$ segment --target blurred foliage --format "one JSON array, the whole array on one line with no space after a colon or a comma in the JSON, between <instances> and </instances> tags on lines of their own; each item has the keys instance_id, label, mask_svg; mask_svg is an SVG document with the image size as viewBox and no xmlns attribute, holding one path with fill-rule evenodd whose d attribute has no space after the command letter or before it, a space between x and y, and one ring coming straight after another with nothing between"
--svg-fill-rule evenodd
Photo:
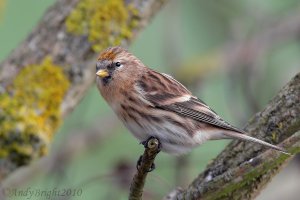
<instances>
[{"instance_id":1,"label":"blurred foliage","mask_svg":"<svg viewBox=\"0 0 300 200\"><path fill-rule=\"evenodd\" d=\"M269 23L273 23L295 11L299 10L299 0L293 0L245 0L213 1L199 0L183 1L177 0L169 3L163 10L134 42L129 49L148 66L160 71L168 73L184 81L193 92L207 103L226 120L237 125L241 125L257 111L250 108L242 83L249 79L246 83L258 104L258 109L262 108L293 75L299 70L300 52L299 38L294 38L273 45L264 57L254 62L257 66L237 66L233 69L224 69L220 55L224 51L230 51L230 48L223 48L228 45L238 43L250 38L263 29ZM63 176L55 176L51 173L43 175L33 180L27 187L44 189L59 188L74 188L91 177L106 175L118 169L118 164L120 160L130 166L134 166L139 156L143 152L143 148L123 126L117 123L120 128L116 133L109 133L110 137L99 146L78 156L64 172ZM22 1L12 0L7 2L4 19L0 26L0 36L1 40L0 59L4 59L8 54L32 29L47 7L52 4L53 0L45 0L41 1L31 0ZM64 138L74 130L92 126L95 122L101 130L101 120L112 113L94 86L73 113L66 119L59 132L55 135L53 148L63 144ZM126 14L122 14L126 7L117 0L112 11L104 7L98 9L105 9L103 13L98 13L94 10L89 13L88 23L82 25L80 21L82 17L80 13L72 19L81 27L79 33L89 34L87 30L81 30L95 25L92 38L96 43L103 36L95 34L99 28L103 27L107 30L105 38L112 32L120 34L124 31L121 27L126 26ZM157 169L151 173L147 181L145 190L148 199L159 199L175 186L175 157L161 153L156 160ZM119 181L113 186L115 175L98 180L83 187L83 195L72 199L127 199L128 190L120 185ZM190 158L189 169L186 173L187 182L191 181L217 153L221 151L228 141L212 141L192 151ZM102 24L98 18L115 16L117 10L122 17L110 24ZM92 2L92 0L85 0L82 2ZM14 197L11 199L23 199ZM93 9L97 8L96 4Z\"/></svg>"},{"instance_id":2,"label":"blurred foliage","mask_svg":"<svg viewBox=\"0 0 300 200\"><path fill-rule=\"evenodd\" d=\"M1 23L4 14L6 2L6 0L0 0L0 21Z\"/></svg>"},{"instance_id":3,"label":"blurred foliage","mask_svg":"<svg viewBox=\"0 0 300 200\"><path fill-rule=\"evenodd\" d=\"M210 52L206 55L203 55L197 56L194 58L189 58L188 60L184 61L178 65L174 65L173 75L181 82L187 85L195 85L204 78L211 74L215 73L215 71L217 71L221 70L220 66L222 61L221 56L217 53Z\"/></svg>"}]
</instances>

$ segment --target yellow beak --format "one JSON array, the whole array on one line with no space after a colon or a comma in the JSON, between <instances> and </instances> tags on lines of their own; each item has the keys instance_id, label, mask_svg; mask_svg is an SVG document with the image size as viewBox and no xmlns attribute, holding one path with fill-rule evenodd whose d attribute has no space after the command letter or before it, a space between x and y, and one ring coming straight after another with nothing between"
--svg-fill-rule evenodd
<instances>
[{"instance_id":1,"label":"yellow beak","mask_svg":"<svg viewBox=\"0 0 300 200\"><path fill-rule=\"evenodd\" d=\"M109 76L109 72L106 70L101 70L103 69L99 70L96 72L96 75L102 78L108 77Z\"/></svg>"}]
</instances>

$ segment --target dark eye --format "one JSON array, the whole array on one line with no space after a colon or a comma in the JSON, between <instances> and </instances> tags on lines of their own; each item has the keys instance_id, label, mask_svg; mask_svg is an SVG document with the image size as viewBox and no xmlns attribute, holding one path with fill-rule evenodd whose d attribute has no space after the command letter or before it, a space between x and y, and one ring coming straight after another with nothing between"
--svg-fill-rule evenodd
<instances>
[{"instance_id":1,"label":"dark eye","mask_svg":"<svg viewBox=\"0 0 300 200\"><path fill-rule=\"evenodd\" d=\"M121 63L120 62L116 62L115 65L116 67L120 67L121 65Z\"/></svg>"}]
</instances>

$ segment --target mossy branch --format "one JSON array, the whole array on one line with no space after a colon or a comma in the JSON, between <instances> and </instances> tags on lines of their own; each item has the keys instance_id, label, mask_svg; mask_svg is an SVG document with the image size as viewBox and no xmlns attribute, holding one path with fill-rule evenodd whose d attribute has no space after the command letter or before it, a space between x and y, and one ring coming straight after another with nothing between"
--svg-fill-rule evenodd
<instances>
[{"instance_id":1,"label":"mossy branch","mask_svg":"<svg viewBox=\"0 0 300 200\"><path fill-rule=\"evenodd\" d=\"M171 192L165 199L199 199L203 200L210 199L254 199L264 187L282 168L292 157L270 149L266 151L262 146L247 142L237 141L237 140L230 143L204 171L185 189L177 189ZM258 113L250 119L245 129L249 134L275 144L279 144L293 154L300 152L300 72L271 100L264 110Z\"/></svg>"},{"instance_id":2,"label":"mossy branch","mask_svg":"<svg viewBox=\"0 0 300 200\"><path fill-rule=\"evenodd\" d=\"M141 200L142 198L143 190L148 172L153 169L154 164L154 160L156 156L160 151L160 144L159 140L155 138L150 138L145 145L145 149L144 153L140 158L138 162L137 171L133 178L130 189L129 200Z\"/></svg>"},{"instance_id":3,"label":"mossy branch","mask_svg":"<svg viewBox=\"0 0 300 200\"><path fill-rule=\"evenodd\" d=\"M53 135L63 120L75 108L95 79L95 59L100 50L112 45L128 46L135 37L168 0L96 0L58 0L45 14L38 25L23 43L18 46L0 66L0 153L0 180L4 179L10 173L19 167L28 164L34 159L41 157L46 153Z\"/></svg>"}]
</instances>

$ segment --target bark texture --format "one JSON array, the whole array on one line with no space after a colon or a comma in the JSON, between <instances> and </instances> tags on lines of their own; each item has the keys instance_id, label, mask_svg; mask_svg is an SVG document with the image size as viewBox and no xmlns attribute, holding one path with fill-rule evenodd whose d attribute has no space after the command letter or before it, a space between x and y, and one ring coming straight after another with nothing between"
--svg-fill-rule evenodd
<instances>
[{"instance_id":1,"label":"bark texture","mask_svg":"<svg viewBox=\"0 0 300 200\"><path fill-rule=\"evenodd\" d=\"M22 165L28 164L31 160L45 155L53 135L66 115L71 112L94 81L95 73L95 59L100 50L112 45L121 45L126 47L157 12L167 0L72 0L58 0L45 14L37 26L22 44L20 44L0 66L0 180Z\"/></svg>"},{"instance_id":2,"label":"bark texture","mask_svg":"<svg viewBox=\"0 0 300 200\"><path fill-rule=\"evenodd\" d=\"M292 157L272 150L266 150L260 145L254 145L253 143L238 141L233 141L215 158L213 162L208 165L205 171L198 176L186 189L176 189L169 194L166 199L254 199L264 187L280 170ZM270 102L263 111L259 112L249 121L244 130L253 136L274 144L279 144L285 148L291 153L294 154L300 151L300 73L298 73Z\"/></svg>"}]
</instances>

